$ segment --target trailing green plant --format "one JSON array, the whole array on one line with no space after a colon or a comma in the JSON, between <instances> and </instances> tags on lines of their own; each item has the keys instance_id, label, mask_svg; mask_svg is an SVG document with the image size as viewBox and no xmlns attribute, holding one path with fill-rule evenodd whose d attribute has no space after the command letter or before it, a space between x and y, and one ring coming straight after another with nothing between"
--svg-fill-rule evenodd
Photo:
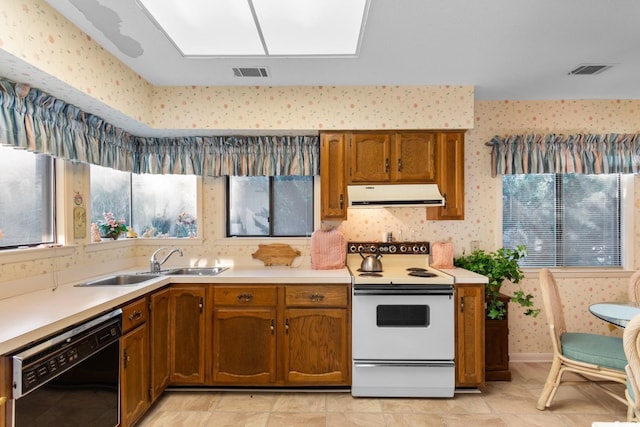
<instances>
[{"instance_id":1,"label":"trailing green plant","mask_svg":"<svg viewBox=\"0 0 640 427\"><path fill-rule=\"evenodd\" d=\"M485 294L487 298L487 317L491 319L504 319L506 312L505 304L499 300L500 290L505 278L516 285L525 277L518 261L527 255L525 245L520 245L515 249L502 248L492 252L487 252L483 250L475 250L469 255L464 255L454 260L454 265L488 277L488 282L485 287ZM534 308L533 295L527 294L519 287L509 299L525 308L525 315L537 317L541 310Z\"/></svg>"}]
</instances>

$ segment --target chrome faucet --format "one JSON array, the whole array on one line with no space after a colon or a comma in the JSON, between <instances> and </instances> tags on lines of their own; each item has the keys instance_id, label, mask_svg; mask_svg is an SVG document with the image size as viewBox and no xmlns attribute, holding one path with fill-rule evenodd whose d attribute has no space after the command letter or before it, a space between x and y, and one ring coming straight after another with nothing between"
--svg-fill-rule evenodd
<instances>
[{"instance_id":1,"label":"chrome faucet","mask_svg":"<svg viewBox=\"0 0 640 427\"><path fill-rule=\"evenodd\" d=\"M158 261L157 255L160 251L168 249L166 247L162 247L153 252L150 258L150 269L151 273L157 274L161 272L161 267L169 258L173 254L177 252L182 256L184 255L181 249L177 248L172 249L164 258L162 261Z\"/></svg>"}]
</instances>

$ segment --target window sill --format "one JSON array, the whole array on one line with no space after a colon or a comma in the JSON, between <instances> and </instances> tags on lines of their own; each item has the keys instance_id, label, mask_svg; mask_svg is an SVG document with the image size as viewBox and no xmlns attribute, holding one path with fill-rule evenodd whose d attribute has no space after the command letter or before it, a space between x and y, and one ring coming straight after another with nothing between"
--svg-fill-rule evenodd
<instances>
[{"instance_id":1,"label":"window sill","mask_svg":"<svg viewBox=\"0 0 640 427\"><path fill-rule=\"evenodd\" d=\"M634 271L626 269L622 267L618 268L599 268L595 267L591 268L580 268L576 267L572 268L563 268L558 267L554 268L550 268L551 271L556 278L622 278L627 278L631 276ZM522 268L526 278L538 278L541 268Z\"/></svg>"},{"instance_id":2,"label":"window sill","mask_svg":"<svg viewBox=\"0 0 640 427\"><path fill-rule=\"evenodd\" d=\"M20 249L11 249L0 251L0 258L3 264L6 263L11 263L28 261L73 255L78 245L64 245L66 246L54 247L32 247Z\"/></svg>"}]
</instances>

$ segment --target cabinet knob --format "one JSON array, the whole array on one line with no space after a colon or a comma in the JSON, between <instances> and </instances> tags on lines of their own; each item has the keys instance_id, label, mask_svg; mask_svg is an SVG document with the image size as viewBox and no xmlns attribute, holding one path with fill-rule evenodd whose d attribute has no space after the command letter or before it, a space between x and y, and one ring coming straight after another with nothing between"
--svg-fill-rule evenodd
<instances>
[{"instance_id":1,"label":"cabinet knob","mask_svg":"<svg viewBox=\"0 0 640 427\"><path fill-rule=\"evenodd\" d=\"M344 196L345 195L341 194L340 193L339 202L340 209L343 209L344 207Z\"/></svg>"},{"instance_id":2,"label":"cabinet knob","mask_svg":"<svg viewBox=\"0 0 640 427\"><path fill-rule=\"evenodd\" d=\"M400 172L402 171L402 160L400 157L398 160L397 171Z\"/></svg>"},{"instance_id":3,"label":"cabinet knob","mask_svg":"<svg viewBox=\"0 0 640 427\"><path fill-rule=\"evenodd\" d=\"M136 310L128 317L129 321L134 321L142 317L142 312Z\"/></svg>"},{"instance_id":4,"label":"cabinet knob","mask_svg":"<svg viewBox=\"0 0 640 427\"><path fill-rule=\"evenodd\" d=\"M6 403L7 399L7 397L5 396L1 396L0 399L0 406L4 405Z\"/></svg>"},{"instance_id":5,"label":"cabinet knob","mask_svg":"<svg viewBox=\"0 0 640 427\"><path fill-rule=\"evenodd\" d=\"M385 160L385 172L389 172L389 160L387 157Z\"/></svg>"},{"instance_id":6,"label":"cabinet knob","mask_svg":"<svg viewBox=\"0 0 640 427\"><path fill-rule=\"evenodd\" d=\"M325 296L321 294L314 293L309 296L309 298L311 301L318 302L323 301L325 298Z\"/></svg>"},{"instance_id":7,"label":"cabinet knob","mask_svg":"<svg viewBox=\"0 0 640 427\"><path fill-rule=\"evenodd\" d=\"M237 300L240 302L248 302L252 301L253 297L253 295L249 293L242 293L237 296Z\"/></svg>"},{"instance_id":8,"label":"cabinet knob","mask_svg":"<svg viewBox=\"0 0 640 427\"><path fill-rule=\"evenodd\" d=\"M274 334L275 330L275 320L272 319L270 322L270 330L272 335Z\"/></svg>"}]
</instances>

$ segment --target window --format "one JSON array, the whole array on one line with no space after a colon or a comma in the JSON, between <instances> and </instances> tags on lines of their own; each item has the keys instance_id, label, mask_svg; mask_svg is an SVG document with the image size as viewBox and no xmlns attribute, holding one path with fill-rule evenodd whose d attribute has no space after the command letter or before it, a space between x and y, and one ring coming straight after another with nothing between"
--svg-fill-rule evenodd
<instances>
[{"instance_id":1,"label":"window","mask_svg":"<svg viewBox=\"0 0 640 427\"><path fill-rule=\"evenodd\" d=\"M309 236L313 230L313 177L301 176L249 177L235 177L228 177L227 186L227 236L265 236L269 237L290 236Z\"/></svg>"},{"instance_id":2,"label":"window","mask_svg":"<svg viewBox=\"0 0 640 427\"><path fill-rule=\"evenodd\" d=\"M0 213L0 248L14 248L20 246L34 246L45 243L55 243L55 194L54 163L53 158L47 155L37 154L8 147L0 146Z\"/></svg>"},{"instance_id":3,"label":"window","mask_svg":"<svg viewBox=\"0 0 640 427\"><path fill-rule=\"evenodd\" d=\"M621 266L621 192L620 175L544 174L503 175L503 247L512 248L522 244L527 247L528 255L520 264L524 267L551 267L555 266L604 267Z\"/></svg>"},{"instance_id":4,"label":"window","mask_svg":"<svg viewBox=\"0 0 640 427\"><path fill-rule=\"evenodd\" d=\"M197 201L197 177L193 175L168 175L134 174L103 167L91 165L91 222L98 223L104 221L103 213L111 211L116 219L124 219L127 225L131 225L140 236L151 237L197 237L196 207Z\"/></svg>"}]
</instances>

